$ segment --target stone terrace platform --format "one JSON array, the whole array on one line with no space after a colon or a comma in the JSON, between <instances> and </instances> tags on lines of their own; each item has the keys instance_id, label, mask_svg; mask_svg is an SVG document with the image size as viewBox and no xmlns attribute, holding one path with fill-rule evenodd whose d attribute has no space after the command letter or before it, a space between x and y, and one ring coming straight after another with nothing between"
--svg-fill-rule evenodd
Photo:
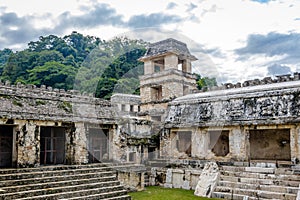
<instances>
[{"instance_id":1,"label":"stone terrace platform","mask_svg":"<svg viewBox=\"0 0 300 200\"><path fill-rule=\"evenodd\" d=\"M42 199L94 199L117 200L129 200L132 198L127 195L127 191L117 178L117 173L112 166L109 167L103 164L90 164L86 165L67 165L47 166L35 168L7 169L0 169L0 199L8 200L13 199L25 200Z\"/></svg>"}]
</instances>

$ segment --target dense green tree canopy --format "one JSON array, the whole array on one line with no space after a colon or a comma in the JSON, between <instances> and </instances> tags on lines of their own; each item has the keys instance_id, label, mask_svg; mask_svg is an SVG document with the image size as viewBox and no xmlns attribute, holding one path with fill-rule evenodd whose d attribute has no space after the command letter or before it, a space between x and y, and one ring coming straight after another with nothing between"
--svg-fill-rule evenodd
<instances>
[{"instance_id":1,"label":"dense green tree canopy","mask_svg":"<svg viewBox=\"0 0 300 200\"><path fill-rule=\"evenodd\" d=\"M147 43L141 40L134 40L123 37L115 38L109 41L105 41L93 36L85 36L75 31L70 34L63 37L59 37L54 35L41 36L38 41L32 41L28 43L28 48L21 51L14 52L9 49L0 50L0 79L3 81L9 80L13 85L19 82L26 84L44 85L62 89L74 89L89 93L93 93L97 97L109 99L113 93L120 93L139 94L139 81L138 77L143 74L143 64L137 60L145 54ZM198 76L197 83L199 89L208 86L216 85L216 79Z\"/></svg>"},{"instance_id":2,"label":"dense green tree canopy","mask_svg":"<svg viewBox=\"0 0 300 200\"><path fill-rule=\"evenodd\" d=\"M197 88L200 90L208 90L206 89L210 88L214 86L217 86L217 82L216 78L202 77L198 74L196 74L197 80L196 78Z\"/></svg>"},{"instance_id":3,"label":"dense green tree canopy","mask_svg":"<svg viewBox=\"0 0 300 200\"><path fill-rule=\"evenodd\" d=\"M29 76L27 82L39 86L44 85L51 86L55 88L64 89L72 89L73 87L74 78L77 70L73 66L67 65L54 61L50 62L46 62L43 66L38 66L30 70L28 70Z\"/></svg>"}]
</instances>

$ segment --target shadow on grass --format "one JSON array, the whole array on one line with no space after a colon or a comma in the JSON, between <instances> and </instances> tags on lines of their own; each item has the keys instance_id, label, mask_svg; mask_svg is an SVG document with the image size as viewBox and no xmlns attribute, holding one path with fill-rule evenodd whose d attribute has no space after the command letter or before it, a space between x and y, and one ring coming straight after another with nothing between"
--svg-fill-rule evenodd
<instances>
[{"instance_id":1,"label":"shadow on grass","mask_svg":"<svg viewBox=\"0 0 300 200\"><path fill-rule=\"evenodd\" d=\"M158 187L160 186L149 186L151 187L146 187L144 191L138 192L129 193L129 194L132 198L132 200L208 200L208 199L212 200L213 199L195 196L193 190L173 189Z\"/></svg>"}]
</instances>

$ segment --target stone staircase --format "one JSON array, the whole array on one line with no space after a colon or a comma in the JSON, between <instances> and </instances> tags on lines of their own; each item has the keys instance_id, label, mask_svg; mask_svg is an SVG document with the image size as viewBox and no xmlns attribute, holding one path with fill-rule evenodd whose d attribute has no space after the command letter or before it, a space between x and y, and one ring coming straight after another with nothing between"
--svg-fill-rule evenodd
<instances>
[{"instance_id":1,"label":"stone staircase","mask_svg":"<svg viewBox=\"0 0 300 200\"><path fill-rule=\"evenodd\" d=\"M258 200L269 199L294 200L296 199L298 190L299 190L300 176L295 173L291 168L280 168L252 167L222 166L220 169L221 175L220 180L213 194L213 197L220 198L241 200L252 199Z\"/></svg>"},{"instance_id":2,"label":"stone staircase","mask_svg":"<svg viewBox=\"0 0 300 200\"><path fill-rule=\"evenodd\" d=\"M102 164L91 164L87 165L70 165L50 166L35 168L7 169L0 169L0 199L6 200L15 199L23 200L46 199L68 199L73 200L88 199L92 200L94 199L117 200L129 200L132 198L127 193L127 192L117 179L116 177L116 173L113 169Z\"/></svg>"}]
</instances>

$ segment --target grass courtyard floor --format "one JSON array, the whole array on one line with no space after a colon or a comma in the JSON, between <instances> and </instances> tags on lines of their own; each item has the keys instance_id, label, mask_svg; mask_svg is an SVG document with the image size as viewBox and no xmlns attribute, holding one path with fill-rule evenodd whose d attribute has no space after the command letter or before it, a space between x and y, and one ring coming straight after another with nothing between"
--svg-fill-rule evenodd
<instances>
[{"instance_id":1,"label":"grass courtyard floor","mask_svg":"<svg viewBox=\"0 0 300 200\"><path fill-rule=\"evenodd\" d=\"M132 200L206 200L204 199L208 200L208 199L212 200L212 198L207 198L199 197L194 195L194 191L192 190L174 189L164 188L156 186L149 186L151 187L146 187L144 191L138 192L133 192L128 194L132 197Z\"/></svg>"}]
</instances>

